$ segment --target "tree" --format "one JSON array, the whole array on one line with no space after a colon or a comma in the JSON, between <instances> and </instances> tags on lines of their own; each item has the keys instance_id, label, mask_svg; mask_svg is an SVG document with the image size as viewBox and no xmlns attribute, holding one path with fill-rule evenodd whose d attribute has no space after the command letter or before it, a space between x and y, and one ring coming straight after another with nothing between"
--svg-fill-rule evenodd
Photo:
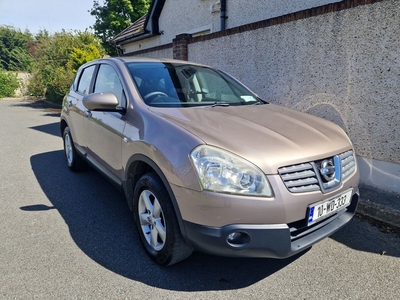
<instances>
[{"instance_id":1,"label":"tree","mask_svg":"<svg viewBox=\"0 0 400 300\"><path fill-rule=\"evenodd\" d=\"M30 71L32 63L32 58L29 54L29 44L33 39L33 37L29 31L21 32L22 31L11 26L0 26L0 66L4 69L10 71Z\"/></svg>"},{"instance_id":2,"label":"tree","mask_svg":"<svg viewBox=\"0 0 400 300\"><path fill-rule=\"evenodd\" d=\"M100 5L99 0L94 0L93 8L90 11L91 15L95 16L96 20L93 26L94 32L101 40L109 55L117 53L115 51L108 42L113 37L128 27L130 24L138 19L148 12L151 0L104 0L102 5Z\"/></svg>"},{"instance_id":3,"label":"tree","mask_svg":"<svg viewBox=\"0 0 400 300\"><path fill-rule=\"evenodd\" d=\"M87 31L83 32L71 32L63 31L51 35L46 31L41 31L36 37L36 41L33 47L32 52L35 58L33 70L33 75L28 87L30 93L36 96L44 96L50 100L60 101L68 90L79 66L94 59L102 57L105 53L100 40L93 34Z\"/></svg>"}]
</instances>

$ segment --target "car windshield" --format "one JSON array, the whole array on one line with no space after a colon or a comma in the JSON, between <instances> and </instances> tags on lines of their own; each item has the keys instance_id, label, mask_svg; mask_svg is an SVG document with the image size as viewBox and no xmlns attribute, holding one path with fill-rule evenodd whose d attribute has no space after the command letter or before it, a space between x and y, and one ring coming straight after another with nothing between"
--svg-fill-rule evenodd
<instances>
[{"instance_id":1,"label":"car windshield","mask_svg":"<svg viewBox=\"0 0 400 300\"><path fill-rule=\"evenodd\" d=\"M214 69L206 67L187 64L166 63L156 62L134 62L126 64L134 82L144 102L150 106L163 107L185 107L208 106L250 105L260 103L259 98L245 87L224 73Z\"/></svg>"}]
</instances>

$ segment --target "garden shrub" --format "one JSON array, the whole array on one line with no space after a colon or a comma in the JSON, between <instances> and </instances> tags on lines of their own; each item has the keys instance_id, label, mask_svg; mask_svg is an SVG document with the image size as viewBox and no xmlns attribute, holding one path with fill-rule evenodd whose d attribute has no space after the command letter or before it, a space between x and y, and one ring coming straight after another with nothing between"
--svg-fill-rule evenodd
<instances>
[{"instance_id":1,"label":"garden shrub","mask_svg":"<svg viewBox=\"0 0 400 300\"><path fill-rule=\"evenodd\" d=\"M19 83L18 78L16 73L9 72L3 71L5 70L0 70L0 98L9 97L14 97L15 95L15 90L20 86Z\"/></svg>"}]
</instances>

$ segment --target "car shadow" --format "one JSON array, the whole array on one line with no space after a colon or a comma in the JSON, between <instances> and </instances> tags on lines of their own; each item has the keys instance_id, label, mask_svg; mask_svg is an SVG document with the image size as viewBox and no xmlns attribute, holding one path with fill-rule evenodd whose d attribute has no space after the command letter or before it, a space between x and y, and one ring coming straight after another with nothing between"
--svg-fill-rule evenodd
<instances>
[{"instance_id":1,"label":"car shadow","mask_svg":"<svg viewBox=\"0 0 400 300\"><path fill-rule=\"evenodd\" d=\"M89 257L106 268L124 277L156 287L165 289L183 291L202 291L236 289L249 286L273 274L293 262L305 253L283 260L218 257L194 252L191 257L180 263L170 267L160 267L151 260L143 250L139 237L134 227L133 216L126 203L124 196L95 171L89 168L86 172L76 173L69 171L64 161L63 150L34 155L30 158L32 169L42 189L52 204L51 206L41 204L21 207L22 211L31 212L45 211L56 208L67 224L71 235L77 246Z\"/></svg>"},{"instance_id":2,"label":"car shadow","mask_svg":"<svg viewBox=\"0 0 400 300\"><path fill-rule=\"evenodd\" d=\"M52 135L60 137L61 136L60 129L60 123L58 122L54 122L56 123L51 123L43 125L36 126L30 127L28 128L35 130Z\"/></svg>"},{"instance_id":3,"label":"car shadow","mask_svg":"<svg viewBox=\"0 0 400 300\"><path fill-rule=\"evenodd\" d=\"M35 109L40 109L44 111L45 113L43 116L57 117L58 118L60 117L61 105L53 103L52 102L39 99L25 99L21 98L19 102L14 104L14 106L27 107Z\"/></svg>"},{"instance_id":4,"label":"car shadow","mask_svg":"<svg viewBox=\"0 0 400 300\"><path fill-rule=\"evenodd\" d=\"M367 223L368 222L357 217L353 217L351 221L330 237L330 238L351 248L360 251L373 253L387 256L400 257L400 241L397 235L389 231L387 231L382 227L380 228Z\"/></svg>"}]
</instances>

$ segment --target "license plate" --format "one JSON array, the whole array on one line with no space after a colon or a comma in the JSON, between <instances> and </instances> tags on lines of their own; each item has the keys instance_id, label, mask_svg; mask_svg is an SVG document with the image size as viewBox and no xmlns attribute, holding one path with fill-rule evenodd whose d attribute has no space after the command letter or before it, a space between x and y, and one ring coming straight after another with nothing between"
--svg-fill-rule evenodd
<instances>
[{"instance_id":1,"label":"license plate","mask_svg":"<svg viewBox=\"0 0 400 300\"><path fill-rule=\"evenodd\" d=\"M346 207L350 204L351 200L352 190L350 189L344 193L334 197L327 200L322 201L309 206L308 225L311 225L318 221L319 221L333 214L339 210Z\"/></svg>"}]
</instances>

